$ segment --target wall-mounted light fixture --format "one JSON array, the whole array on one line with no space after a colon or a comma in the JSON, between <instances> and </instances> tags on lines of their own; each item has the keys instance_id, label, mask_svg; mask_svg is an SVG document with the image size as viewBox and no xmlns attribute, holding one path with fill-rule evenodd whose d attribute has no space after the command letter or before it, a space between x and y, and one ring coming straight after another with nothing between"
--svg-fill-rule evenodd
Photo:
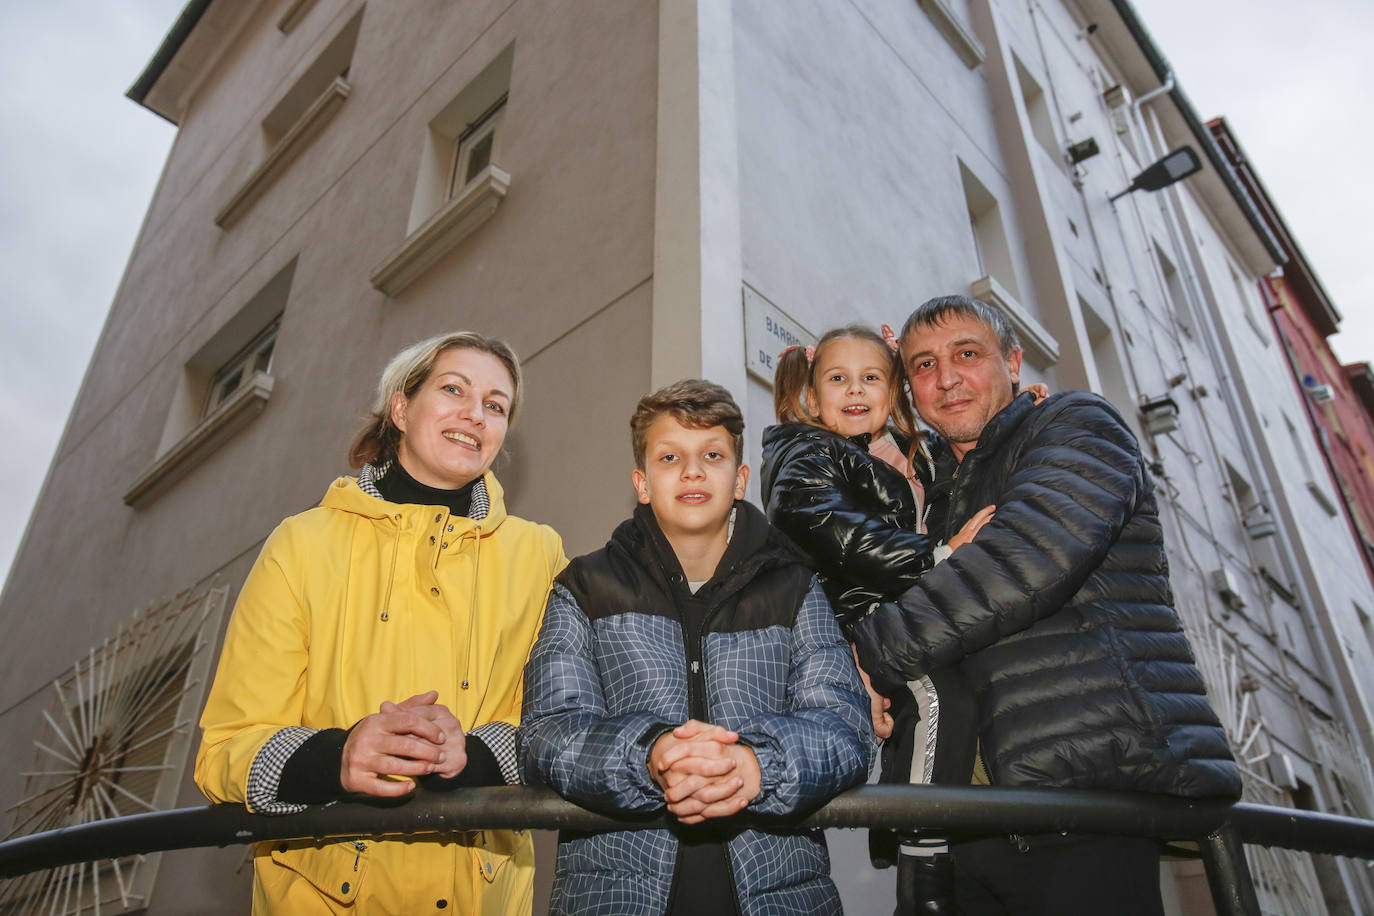
<instances>
[{"instance_id":1,"label":"wall-mounted light fixture","mask_svg":"<svg viewBox=\"0 0 1374 916\"><path fill-rule=\"evenodd\" d=\"M1316 377L1311 374L1304 374L1301 385L1314 402L1321 403L1332 401L1335 392L1329 384L1320 383Z\"/></svg>"},{"instance_id":2,"label":"wall-mounted light fixture","mask_svg":"<svg viewBox=\"0 0 1374 916\"><path fill-rule=\"evenodd\" d=\"M1066 154L1070 163L1074 165L1097 155L1100 151L1097 141L1092 136L1086 139L1067 146Z\"/></svg>"},{"instance_id":3,"label":"wall-mounted light fixture","mask_svg":"<svg viewBox=\"0 0 1374 916\"><path fill-rule=\"evenodd\" d=\"M1145 169L1136 176L1129 187L1109 198L1109 202L1139 190L1158 191L1201 170L1203 164L1191 146L1183 146L1165 156Z\"/></svg>"},{"instance_id":4,"label":"wall-mounted light fixture","mask_svg":"<svg viewBox=\"0 0 1374 916\"><path fill-rule=\"evenodd\" d=\"M1221 599L1226 610L1233 611L1245 607L1245 600L1228 568L1222 567L1211 570L1209 577L1211 586Z\"/></svg>"},{"instance_id":5,"label":"wall-mounted light fixture","mask_svg":"<svg viewBox=\"0 0 1374 916\"><path fill-rule=\"evenodd\" d=\"M1179 412L1177 403L1168 395L1144 402L1140 408L1146 431L1153 436L1159 436L1179 429Z\"/></svg>"},{"instance_id":6,"label":"wall-mounted light fixture","mask_svg":"<svg viewBox=\"0 0 1374 916\"><path fill-rule=\"evenodd\" d=\"M1257 503L1243 511L1242 521L1245 529L1251 538L1257 540L1275 535L1277 531L1277 524L1268 507L1261 503Z\"/></svg>"}]
</instances>

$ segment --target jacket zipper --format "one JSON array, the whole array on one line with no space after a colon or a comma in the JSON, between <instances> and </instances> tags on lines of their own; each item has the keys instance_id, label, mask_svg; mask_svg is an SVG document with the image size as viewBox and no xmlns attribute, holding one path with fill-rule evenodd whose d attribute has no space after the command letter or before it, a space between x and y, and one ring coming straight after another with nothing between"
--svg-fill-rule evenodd
<instances>
[{"instance_id":1,"label":"jacket zipper","mask_svg":"<svg viewBox=\"0 0 1374 916\"><path fill-rule=\"evenodd\" d=\"M689 717L704 722L709 722L705 686L703 655L701 645L704 635L706 614L704 610L700 622L695 625L684 626L685 633L684 646L687 659L688 673L688 695ZM696 600L694 596L688 600Z\"/></svg>"},{"instance_id":2,"label":"jacket zipper","mask_svg":"<svg viewBox=\"0 0 1374 916\"><path fill-rule=\"evenodd\" d=\"M709 620L719 608L704 606L695 626L684 625L685 636L684 645L688 666L688 694L689 716L703 722L711 722L707 708L702 644ZM722 853L732 893L735 915L742 912L738 892L738 886L728 841L721 841ZM697 601L696 595L691 595L688 600ZM679 619L686 617L679 608ZM678 877L676 864L674 880Z\"/></svg>"}]
</instances>

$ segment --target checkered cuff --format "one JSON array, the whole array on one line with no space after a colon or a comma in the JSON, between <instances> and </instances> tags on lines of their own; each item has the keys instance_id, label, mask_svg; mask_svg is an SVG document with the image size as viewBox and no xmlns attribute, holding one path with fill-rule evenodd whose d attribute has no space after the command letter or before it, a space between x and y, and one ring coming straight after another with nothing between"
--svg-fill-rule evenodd
<instances>
[{"instance_id":1,"label":"checkered cuff","mask_svg":"<svg viewBox=\"0 0 1374 916\"><path fill-rule=\"evenodd\" d=\"M469 739L475 738L488 748L498 765L502 777L507 785L520 784L516 747L517 731L516 727L504 721L493 721L472 729L467 735Z\"/></svg>"},{"instance_id":2,"label":"checkered cuff","mask_svg":"<svg viewBox=\"0 0 1374 916\"><path fill-rule=\"evenodd\" d=\"M246 805L252 813L275 815L298 813L307 809L307 805L282 802L277 799L282 774L288 760L318 730L301 726L294 726L279 730L260 748L250 767L246 791Z\"/></svg>"}]
</instances>

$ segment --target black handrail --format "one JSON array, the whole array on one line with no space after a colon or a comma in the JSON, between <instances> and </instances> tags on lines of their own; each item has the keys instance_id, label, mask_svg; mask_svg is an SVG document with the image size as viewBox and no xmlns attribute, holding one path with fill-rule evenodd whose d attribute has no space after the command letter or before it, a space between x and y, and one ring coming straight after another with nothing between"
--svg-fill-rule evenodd
<instances>
[{"instance_id":1,"label":"black handrail","mask_svg":"<svg viewBox=\"0 0 1374 916\"><path fill-rule=\"evenodd\" d=\"M1063 832L1141 836L1199 842L1219 915L1259 913L1241 842L1374 860L1374 821L1268 806L1117 792L979 787L867 786L844 793L814 812L785 818L739 815L741 824L819 828L869 827L907 829L918 825L956 835L1025 834ZM423 836L481 829L605 830L662 827L669 823L667 816L635 817L594 812L568 803L548 789L500 787L417 793L401 801L361 800L312 807L299 814L272 817L250 814L241 805L219 805L140 814L57 829L0 842L0 877L14 877L34 870L99 859L186 848L353 836Z\"/></svg>"}]
</instances>

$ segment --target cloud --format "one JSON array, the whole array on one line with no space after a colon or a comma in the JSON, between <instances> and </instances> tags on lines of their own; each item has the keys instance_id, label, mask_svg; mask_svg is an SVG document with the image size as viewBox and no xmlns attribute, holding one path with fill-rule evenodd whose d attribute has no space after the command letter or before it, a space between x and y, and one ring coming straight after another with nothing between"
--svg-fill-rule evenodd
<instances>
[{"instance_id":1,"label":"cloud","mask_svg":"<svg viewBox=\"0 0 1374 916\"><path fill-rule=\"evenodd\" d=\"M14 501L0 523L0 569L7 569L56 444L172 140L173 127L123 97L183 8L184 0L0 0L5 28L0 34L0 307L0 426L7 438L0 472ZM1374 5L1364 0L1325 0L1296 8L1287 0L1137 0L1136 7L1203 116L1226 115L1345 319L1333 346L1346 362L1374 358L1374 272L1368 269L1374 193L1365 160L1374 136L1361 91L1374 82L1374 57L1365 46L1374 29Z\"/></svg>"},{"instance_id":2,"label":"cloud","mask_svg":"<svg viewBox=\"0 0 1374 916\"><path fill-rule=\"evenodd\" d=\"M183 6L183 0L53 1L41 3L7 2L0 5L6 23L0 42L0 288L4 333L0 338L0 429L7 431L0 474L15 502L0 525L0 568L6 571L62 430L173 137L173 127L122 96L152 56Z\"/></svg>"},{"instance_id":3,"label":"cloud","mask_svg":"<svg viewBox=\"0 0 1374 916\"><path fill-rule=\"evenodd\" d=\"M1369 214L1374 211L1374 183L1367 165L1368 151L1374 143L1374 127L1363 92L1374 82L1374 56L1368 52L1368 36L1374 33L1374 5L1364 0L1319 0L1297 8L1286 0L1138 0L1135 7L1203 119L1224 115L1343 318L1341 333L1330 340L1339 358L1345 362L1374 360L1374 273L1367 268L1374 240Z\"/></svg>"}]
</instances>

